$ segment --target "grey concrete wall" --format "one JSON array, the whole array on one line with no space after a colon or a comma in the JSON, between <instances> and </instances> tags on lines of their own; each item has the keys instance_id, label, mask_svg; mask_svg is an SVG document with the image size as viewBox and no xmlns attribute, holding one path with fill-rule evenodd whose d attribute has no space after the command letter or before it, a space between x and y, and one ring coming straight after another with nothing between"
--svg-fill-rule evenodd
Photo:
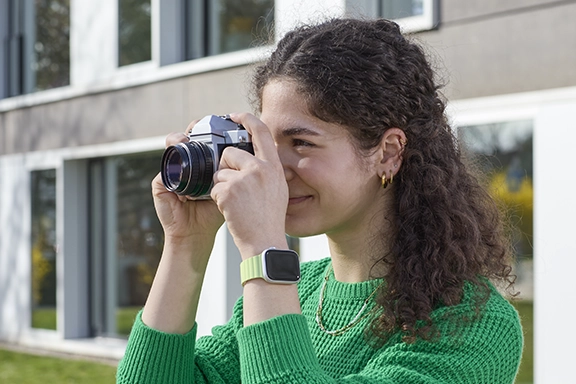
<instances>
[{"instance_id":1,"label":"grey concrete wall","mask_svg":"<svg viewBox=\"0 0 576 384\"><path fill-rule=\"evenodd\" d=\"M421 33L416 36L430 47L440 73L447 85L444 92L449 99L459 99L564 87L576 85L576 10L576 1L532 0L503 1L497 0L477 0L473 1L445 0L441 2L440 26L437 30Z\"/></svg>"},{"instance_id":2,"label":"grey concrete wall","mask_svg":"<svg viewBox=\"0 0 576 384\"><path fill-rule=\"evenodd\" d=\"M238 111L250 110L247 100L248 71L244 66L220 71L211 72L114 91L84 96L61 101L8 111L0 114L0 129L1 135L0 154L8 154L105 143L163 135L173 131L184 131L190 121L202 117L207 114L222 114Z\"/></svg>"}]
</instances>

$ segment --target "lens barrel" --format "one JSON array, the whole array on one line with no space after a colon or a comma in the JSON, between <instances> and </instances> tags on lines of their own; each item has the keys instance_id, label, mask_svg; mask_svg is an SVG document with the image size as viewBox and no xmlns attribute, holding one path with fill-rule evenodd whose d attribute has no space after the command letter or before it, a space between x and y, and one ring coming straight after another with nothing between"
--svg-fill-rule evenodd
<instances>
[{"instance_id":1,"label":"lens barrel","mask_svg":"<svg viewBox=\"0 0 576 384\"><path fill-rule=\"evenodd\" d=\"M208 145L203 142L192 141L187 143L181 143L167 148L164 152L162 158L161 175L163 183L167 189L180 195L185 195L193 197L199 197L208 195L212 186L214 169L214 159L212 150Z\"/></svg>"}]
</instances>

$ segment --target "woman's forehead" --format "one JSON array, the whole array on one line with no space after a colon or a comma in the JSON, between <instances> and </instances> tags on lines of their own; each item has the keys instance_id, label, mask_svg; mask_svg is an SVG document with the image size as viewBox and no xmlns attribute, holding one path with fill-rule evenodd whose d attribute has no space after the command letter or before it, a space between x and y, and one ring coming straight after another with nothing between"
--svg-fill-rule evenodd
<instances>
[{"instance_id":1,"label":"woman's forehead","mask_svg":"<svg viewBox=\"0 0 576 384\"><path fill-rule=\"evenodd\" d=\"M342 126L324 121L313 115L310 111L305 98L297 90L293 84L275 82L265 86L263 94L261 120L273 130L280 130L284 132L277 132L283 136L292 135L323 135L338 136L346 134L346 130Z\"/></svg>"}]
</instances>

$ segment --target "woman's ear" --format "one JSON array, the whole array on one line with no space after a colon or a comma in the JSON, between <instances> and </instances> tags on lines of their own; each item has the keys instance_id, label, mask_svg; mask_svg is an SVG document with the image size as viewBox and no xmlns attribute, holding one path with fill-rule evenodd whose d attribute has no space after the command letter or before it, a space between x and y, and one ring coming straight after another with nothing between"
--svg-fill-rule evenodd
<instances>
[{"instance_id":1,"label":"woman's ear","mask_svg":"<svg viewBox=\"0 0 576 384\"><path fill-rule=\"evenodd\" d=\"M389 128L384 134L380 143L380 146L377 151L380 155L380 160L378 166L378 176L380 177L393 178L399 170L402 164L402 157L404 149L407 143L405 132L398 128Z\"/></svg>"}]
</instances>

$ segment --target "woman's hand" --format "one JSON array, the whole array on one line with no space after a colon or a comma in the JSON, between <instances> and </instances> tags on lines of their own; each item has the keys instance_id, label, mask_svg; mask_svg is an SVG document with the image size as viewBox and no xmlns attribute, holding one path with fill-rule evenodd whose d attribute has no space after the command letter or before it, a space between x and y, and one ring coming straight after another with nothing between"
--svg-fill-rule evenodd
<instances>
[{"instance_id":1,"label":"woman's hand","mask_svg":"<svg viewBox=\"0 0 576 384\"><path fill-rule=\"evenodd\" d=\"M215 203L210 200L190 200L167 190L162 183L161 176L157 175L152 183L154 202L157 215L164 229L165 237L163 253L142 315L142 320L146 325L163 332L184 334L190 331L194 324L204 276L215 238L216 233L224 220ZM166 138L167 146L189 141L187 137L180 133L173 133ZM194 126L194 121L189 127Z\"/></svg>"},{"instance_id":2,"label":"woman's hand","mask_svg":"<svg viewBox=\"0 0 576 384\"><path fill-rule=\"evenodd\" d=\"M242 124L251 135L254 148L254 156L247 152L233 147L226 148L223 152L219 168L214 177L214 185L211 196L226 219L228 227L243 258L253 256L272 246L279 248L286 248L285 229L285 219L288 201L288 188L283 168L278 155L274 141L267 126L252 114L231 114L231 119L237 123Z\"/></svg>"},{"instance_id":3,"label":"woman's hand","mask_svg":"<svg viewBox=\"0 0 576 384\"><path fill-rule=\"evenodd\" d=\"M152 190L156 212L164 231L166 242L189 244L194 244L196 249L211 248L217 231L223 223L224 219L217 206L212 200L190 200L184 196L180 196L166 189L159 173L152 182ZM166 146L174 145L183 142L187 142L188 138L183 133L171 133L166 140Z\"/></svg>"}]
</instances>

